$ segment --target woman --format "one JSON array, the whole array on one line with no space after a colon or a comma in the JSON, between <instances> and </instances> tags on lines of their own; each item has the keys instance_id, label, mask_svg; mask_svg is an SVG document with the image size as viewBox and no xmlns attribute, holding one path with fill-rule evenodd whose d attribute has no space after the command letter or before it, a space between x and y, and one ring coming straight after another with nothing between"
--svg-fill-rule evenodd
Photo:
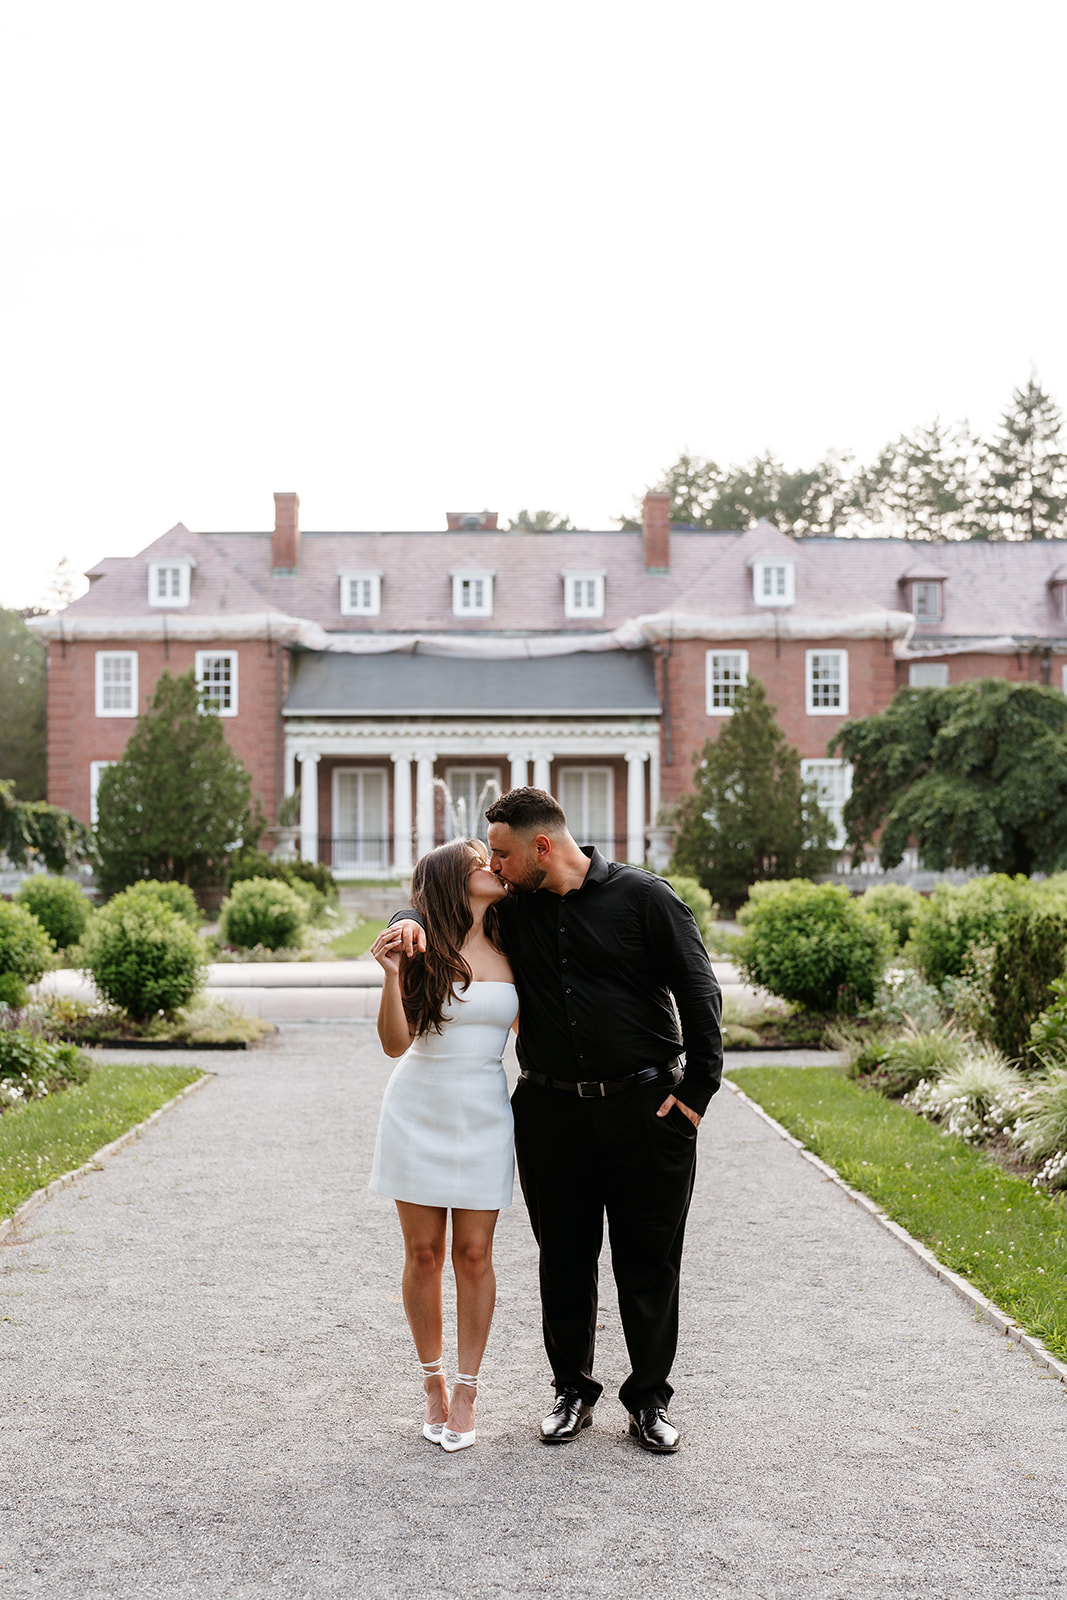
<instances>
[{"instance_id":1,"label":"woman","mask_svg":"<svg viewBox=\"0 0 1067 1600\"><path fill-rule=\"evenodd\" d=\"M395 1200L405 1244L403 1300L422 1370L427 1400L423 1436L451 1453L474 1444L477 1377L496 1302L491 1244L499 1210L511 1203L513 1184L513 1121L501 1056L518 1007L511 969L497 942L495 905L507 892L488 866L488 852L479 839L453 841L430 852L415 865L412 902L425 916L429 939L425 956L404 957L399 929L385 929L371 948L384 973L377 1029L386 1054L401 1058L385 1089L370 1183L372 1189ZM450 1398L443 1370L442 1283L448 1210L452 1210L452 1263L456 1278L459 1368Z\"/></svg>"}]
</instances>

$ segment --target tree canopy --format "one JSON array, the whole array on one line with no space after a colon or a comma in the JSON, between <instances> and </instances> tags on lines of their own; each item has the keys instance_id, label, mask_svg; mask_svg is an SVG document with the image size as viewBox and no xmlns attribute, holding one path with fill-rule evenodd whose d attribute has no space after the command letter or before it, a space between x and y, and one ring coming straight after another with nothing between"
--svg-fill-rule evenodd
<instances>
[{"instance_id":1,"label":"tree canopy","mask_svg":"<svg viewBox=\"0 0 1067 1600\"><path fill-rule=\"evenodd\" d=\"M907 847L914 842L925 865L934 870L981 868L1011 874L1057 871L1067 865L1067 697L1048 687L986 678L946 688L901 688L885 711L843 723L830 743L853 767L852 793L844 808L844 822L856 857L877 840L882 866L898 866Z\"/></svg>"},{"instance_id":2,"label":"tree canopy","mask_svg":"<svg viewBox=\"0 0 1067 1600\"><path fill-rule=\"evenodd\" d=\"M938 418L890 441L869 464L856 466L850 457L829 452L811 468L786 469L770 452L743 464L722 466L716 460L684 451L655 486L670 493L672 523L712 529L746 529L762 518L794 536L874 533L932 542L950 538L1031 539L1067 536L1067 452L1062 415L1034 375L1015 391L991 438L976 438L966 421L947 425ZM622 520L624 527L640 527L640 508Z\"/></svg>"},{"instance_id":3,"label":"tree canopy","mask_svg":"<svg viewBox=\"0 0 1067 1600\"><path fill-rule=\"evenodd\" d=\"M23 801L43 801L46 796L46 654L44 645L29 632L23 616L17 611L0 608L0 780L10 780Z\"/></svg>"},{"instance_id":4,"label":"tree canopy","mask_svg":"<svg viewBox=\"0 0 1067 1600\"><path fill-rule=\"evenodd\" d=\"M549 532L572 530L573 525L567 514L561 514L545 509L531 511L524 508L519 510L515 518L508 521L507 531Z\"/></svg>"},{"instance_id":5,"label":"tree canopy","mask_svg":"<svg viewBox=\"0 0 1067 1600\"><path fill-rule=\"evenodd\" d=\"M828 870L833 862L832 824L816 803L814 792L803 784L799 756L778 725L762 683L753 679L737 690L733 711L716 740L708 740L694 756L694 791L683 796L676 809L677 828L672 871L695 876L720 904L732 909L743 902L750 886L757 881L811 877Z\"/></svg>"},{"instance_id":6,"label":"tree canopy","mask_svg":"<svg viewBox=\"0 0 1067 1600\"><path fill-rule=\"evenodd\" d=\"M93 838L90 830L65 810L42 801L21 801L15 798L13 782L0 779L0 849L16 867L27 865L37 857L50 872L61 874L91 858L93 851Z\"/></svg>"},{"instance_id":7,"label":"tree canopy","mask_svg":"<svg viewBox=\"0 0 1067 1600\"><path fill-rule=\"evenodd\" d=\"M142 879L175 880L195 886L222 880L230 854L243 844L254 845L267 823L251 793L251 775L229 745L218 716L202 700L192 671L175 678L163 672L148 709L139 717L121 760L102 772L98 794L97 848L101 886L110 894Z\"/></svg>"}]
</instances>

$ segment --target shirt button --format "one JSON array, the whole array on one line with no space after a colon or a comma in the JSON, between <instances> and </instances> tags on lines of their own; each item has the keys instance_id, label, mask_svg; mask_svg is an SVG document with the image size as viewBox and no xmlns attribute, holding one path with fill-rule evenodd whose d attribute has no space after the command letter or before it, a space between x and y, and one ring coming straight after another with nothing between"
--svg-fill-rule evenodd
<instances>
[{"instance_id":1,"label":"shirt button","mask_svg":"<svg viewBox=\"0 0 1067 1600\"><path fill-rule=\"evenodd\" d=\"M568 986L565 990L565 993L569 995L572 993L572 989Z\"/></svg>"},{"instance_id":2,"label":"shirt button","mask_svg":"<svg viewBox=\"0 0 1067 1600\"><path fill-rule=\"evenodd\" d=\"M576 1022L577 1021L573 1020L569 1023L572 1028L576 1026Z\"/></svg>"},{"instance_id":3,"label":"shirt button","mask_svg":"<svg viewBox=\"0 0 1067 1600\"><path fill-rule=\"evenodd\" d=\"M567 958L562 956L561 960L561 964L567 964Z\"/></svg>"}]
</instances>

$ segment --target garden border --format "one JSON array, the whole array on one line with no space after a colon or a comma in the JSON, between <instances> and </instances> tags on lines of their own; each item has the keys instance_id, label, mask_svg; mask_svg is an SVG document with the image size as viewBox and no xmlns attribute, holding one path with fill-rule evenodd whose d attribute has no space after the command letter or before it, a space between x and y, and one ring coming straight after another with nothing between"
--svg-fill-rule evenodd
<instances>
[{"instance_id":1,"label":"garden border","mask_svg":"<svg viewBox=\"0 0 1067 1600\"><path fill-rule=\"evenodd\" d=\"M0 1244L18 1243L11 1237L28 1217L51 1198L89 1172L97 1169L100 1162L116 1153L139 1136L180 1101L212 1080L215 1074L201 1068L202 1076L184 1088L149 1116L94 1153L86 1162L57 1178L28 1197L9 1218L0 1220Z\"/></svg>"},{"instance_id":2,"label":"garden border","mask_svg":"<svg viewBox=\"0 0 1067 1600\"><path fill-rule=\"evenodd\" d=\"M906 1247L933 1276L944 1283L973 1308L977 1318L990 1324L994 1329L1022 1348L1035 1361L1063 1384L1067 1384L1067 1364L1052 1354L1039 1339L1029 1334L1006 1313L962 1276L941 1264L936 1255L894 1220L867 1195L849 1185L836 1170L810 1150L725 1075L721 1082L803 1157L885 1230Z\"/></svg>"}]
</instances>

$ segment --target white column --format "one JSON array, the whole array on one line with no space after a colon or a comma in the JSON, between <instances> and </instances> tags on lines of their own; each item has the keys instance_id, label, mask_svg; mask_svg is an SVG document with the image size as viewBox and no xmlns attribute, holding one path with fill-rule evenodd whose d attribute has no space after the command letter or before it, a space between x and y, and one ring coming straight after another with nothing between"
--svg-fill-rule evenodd
<instances>
[{"instance_id":1,"label":"white column","mask_svg":"<svg viewBox=\"0 0 1067 1600\"><path fill-rule=\"evenodd\" d=\"M421 856L434 847L434 803L433 770L435 757L431 754L422 754L417 757L416 774L416 817L417 855Z\"/></svg>"},{"instance_id":2,"label":"white column","mask_svg":"<svg viewBox=\"0 0 1067 1600\"><path fill-rule=\"evenodd\" d=\"M303 752L301 756L301 790L300 823L301 836L300 853L305 860L317 863L319 826L318 815L318 765L322 754Z\"/></svg>"},{"instance_id":3,"label":"white column","mask_svg":"<svg viewBox=\"0 0 1067 1600\"><path fill-rule=\"evenodd\" d=\"M526 786L528 781L528 759L526 753L509 751L508 758L510 765L510 780L509 787L513 789Z\"/></svg>"},{"instance_id":4,"label":"white column","mask_svg":"<svg viewBox=\"0 0 1067 1600\"><path fill-rule=\"evenodd\" d=\"M649 778L649 797L650 823L655 825L658 819L658 814L661 801L661 759L658 749L651 751L649 758L650 765Z\"/></svg>"},{"instance_id":5,"label":"white column","mask_svg":"<svg viewBox=\"0 0 1067 1600\"><path fill-rule=\"evenodd\" d=\"M287 741L285 746L284 763L283 790L284 795L288 796L294 793L296 786L295 763L295 752Z\"/></svg>"},{"instance_id":6,"label":"white column","mask_svg":"<svg viewBox=\"0 0 1067 1600\"><path fill-rule=\"evenodd\" d=\"M632 864L643 864L645 856L645 781L644 772L645 754L641 752L627 752L626 757L628 770L627 791L627 861Z\"/></svg>"},{"instance_id":7,"label":"white column","mask_svg":"<svg viewBox=\"0 0 1067 1600\"><path fill-rule=\"evenodd\" d=\"M551 754L538 754L533 757L533 786L550 793L550 780Z\"/></svg>"},{"instance_id":8,"label":"white column","mask_svg":"<svg viewBox=\"0 0 1067 1600\"><path fill-rule=\"evenodd\" d=\"M394 844L393 869L395 873L403 876L409 874L412 868L411 756L407 754L391 753L393 765L393 822Z\"/></svg>"}]
</instances>

